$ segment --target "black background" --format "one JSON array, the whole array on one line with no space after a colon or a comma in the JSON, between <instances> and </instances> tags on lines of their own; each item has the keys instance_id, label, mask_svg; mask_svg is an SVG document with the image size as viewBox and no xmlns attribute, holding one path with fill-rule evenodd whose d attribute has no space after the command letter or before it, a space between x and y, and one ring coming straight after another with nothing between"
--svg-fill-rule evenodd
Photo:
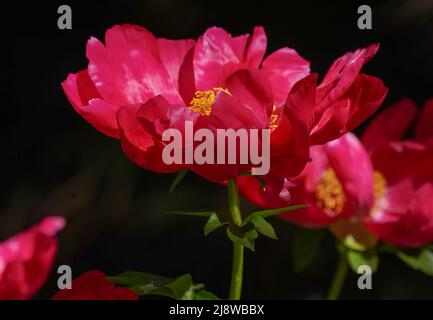
<instances>
[{"instance_id":1,"label":"black background","mask_svg":"<svg viewBox=\"0 0 433 320\"><path fill-rule=\"evenodd\" d=\"M60 247L56 264L70 264L75 276L91 269L99 269L111 275L127 270L139 270L170 276L191 273L195 281L205 283L209 290L222 297L227 294L231 261L231 246L221 229L204 239L201 228L204 222L194 218L163 216L160 211L178 209L220 209L226 206L224 189L189 174L175 193L169 198L168 189L174 176L153 174L135 167L122 154L117 142L98 133L72 109L60 87L68 73L86 68L85 45L90 35L102 39L106 29L116 24L133 23L146 27L158 37L174 38L197 37L212 25L224 27L234 35L250 32L255 25L264 25L268 36L268 53L284 46L293 47L311 63L311 69L323 75L334 59L346 52L376 41L381 44L380 52L363 70L383 79L390 92L383 107L403 97L411 97L421 104L433 94L433 1L307 1L201 1L135 0L130 1L40 1L36 2L4 1L1 5L2 54L1 119L0 239L4 239L49 214L64 215L68 220L67 227L60 237ZM255 253L248 252L246 256L244 297L254 299L321 298L327 289L336 260L336 254L332 239L328 236L313 264L296 276L292 271L291 252L294 226L274 219L279 241L259 239ZM402 265L396 258L384 256L373 283L374 291L357 291L355 275L350 275L343 291L344 298L433 298L433 280ZM358 30L357 25L357 9L360 4L369 4L373 11L373 30ZM72 6L73 30L58 30L57 25L57 8L61 3ZM49 298L56 290L56 274L53 268L51 279L36 298ZM246 203L242 203L246 213L253 208Z\"/></svg>"}]
</instances>

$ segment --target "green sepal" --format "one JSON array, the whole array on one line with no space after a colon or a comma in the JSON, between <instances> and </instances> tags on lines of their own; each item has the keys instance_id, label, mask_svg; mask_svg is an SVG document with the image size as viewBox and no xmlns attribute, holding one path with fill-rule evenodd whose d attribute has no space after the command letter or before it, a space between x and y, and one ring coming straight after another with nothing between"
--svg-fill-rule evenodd
<instances>
[{"instance_id":1,"label":"green sepal","mask_svg":"<svg viewBox=\"0 0 433 320\"><path fill-rule=\"evenodd\" d=\"M206 236L213 231L224 225L230 223L228 222L221 222L219 217L217 213L213 212L209 217L205 226L204 227L204 235Z\"/></svg>"},{"instance_id":2,"label":"green sepal","mask_svg":"<svg viewBox=\"0 0 433 320\"><path fill-rule=\"evenodd\" d=\"M379 257L377 254L376 250L371 250L362 252L348 249L346 253L347 260L349 265L353 271L353 272L358 273L358 270L360 266L365 265L370 266L371 270L373 273L377 271L379 264Z\"/></svg>"},{"instance_id":3,"label":"green sepal","mask_svg":"<svg viewBox=\"0 0 433 320\"><path fill-rule=\"evenodd\" d=\"M230 240L234 243L240 245L241 245L253 251L255 250L255 245L254 247L255 240L258 236L258 232L254 229L245 232L244 230L240 229L240 231L241 235L238 235L233 232L229 226L226 231L227 231L227 235Z\"/></svg>"},{"instance_id":4,"label":"green sepal","mask_svg":"<svg viewBox=\"0 0 433 320\"><path fill-rule=\"evenodd\" d=\"M293 205L295 206L290 206L277 209L267 210L257 211L252 213L246 217L242 223L242 225L245 225L252 220L254 216L259 216L265 219L269 217L283 213L301 209L308 207L310 206L308 205Z\"/></svg>"},{"instance_id":5,"label":"green sepal","mask_svg":"<svg viewBox=\"0 0 433 320\"><path fill-rule=\"evenodd\" d=\"M274 229L270 223L265 220L265 219L258 215L256 215L251 218L251 222L254 226L254 227L257 231L265 236L273 239L277 239L277 237Z\"/></svg>"}]
</instances>

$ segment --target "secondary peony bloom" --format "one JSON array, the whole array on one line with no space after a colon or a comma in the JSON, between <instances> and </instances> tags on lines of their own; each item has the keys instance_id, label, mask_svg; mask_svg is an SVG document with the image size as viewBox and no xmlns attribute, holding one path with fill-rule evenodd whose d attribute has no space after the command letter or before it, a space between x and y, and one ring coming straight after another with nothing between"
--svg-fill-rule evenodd
<instances>
[{"instance_id":1,"label":"secondary peony bloom","mask_svg":"<svg viewBox=\"0 0 433 320\"><path fill-rule=\"evenodd\" d=\"M65 222L63 218L59 217L48 217L43 219L40 223L21 233L20 233L5 241L0 243L0 300L5 299L27 299L37 292L45 282L53 264L57 250L57 241L55 237L58 231L64 227Z\"/></svg>"},{"instance_id":2,"label":"secondary peony bloom","mask_svg":"<svg viewBox=\"0 0 433 320\"><path fill-rule=\"evenodd\" d=\"M309 63L290 48L279 49L264 59L266 48L266 36L262 27L256 27L251 35L232 36L222 29L214 27L207 30L197 41L157 39L146 29L130 25L122 25L108 30L105 36L105 45L95 38L91 38L87 45L88 68L76 74L70 74L62 85L72 105L90 123L105 134L120 139L125 153L137 165L156 172L167 173L189 168L214 183L235 178L241 173L250 172L251 162L244 165L200 164L166 164L162 159L162 153L167 143L163 137L165 129L178 129L185 140L185 121L191 121L196 129L206 128L214 132L218 129L267 129L271 130L270 143L271 172L278 175L292 176L298 174L308 161L310 144L324 143L335 138L356 127L374 112L382 102L387 91L380 79L359 73L361 68L377 52L377 45L346 54L335 61L321 83L317 86L317 74L310 74Z\"/></svg>"},{"instance_id":3,"label":"secondary peony bloom","mask_svg":"<svg viewBox=\"0 0 433 320\"><path fill-rule=\"evenodd\" d=\"M351 133L346 133L345 135L324 145L314 146L310 149L311 160L300 175L294 178L279 177L270 175L263 178L264 188L257 179L252 177L238 177L239 190L252 202L264 208L277 208L284 207L294 204L306 204L311 206L301 210L279 215L282 218L309 227L324 227L339 219L361 217L369 212L373 205L374 197L374 174L372 165L368 154L356 136Z\"/></svg>"},{"instance_id":4,"label":"secondary peony bloom","mask_svg":"<svg viewBox=\"0 0 433 320\"><path fill-rule=\"evenodd\" d=\"M414 132L414 139L399 141L404 135L417 114L417 109L413 101L405 99L401 101L383 112L374 120L364 133L362 141L370 152L374 167L381 174L383 189L382 194L369 216L363 221L368 229L383 240L404 247L418 247L433 241L433 107L433 100L428 100L419 116Z\"/></svg>"},{"instance_id":5,"label":"secondary peony bloom","mask_svg":"<svg viewBox=\"0 0 433 320\"><path fill-rule=\"evenodd\" d=\"M127 288L117 287L107 279L107 278L103 272L97 270L93 270L84 273L73 280L71 289L67 289L61 290L54 295L50 300L138 300L138 295L132 290Z\"/></svg>"},{"instance_id":6,"label":"secondary peony bloom","mask_svg":"<svg viewBox=\"0 0 433 320\"><path fill-rule=\"evenodd\" d=\"M294 178L267 176L263 179L265 184L264 189L256 178L248 177L239 177L238 182L241 192L254 203L265 208L276 208L296 204L309 204L311 207L299 211L282 214L281 218L309 227L329 227L338 238L343 239L350 234L359 242L368 247L375 244L377 238L402 247L418 247L433 241L433 130L430 125L433 121L433 99L428 102L421 113L415 131L415 139L400 141L416 115L417 109L411 100L403 100L382 113L373 120L364 133L362 143L353 135L349 133L322 146L311 147L311 161L300 175Z\"/></svg>"}]
</instances>

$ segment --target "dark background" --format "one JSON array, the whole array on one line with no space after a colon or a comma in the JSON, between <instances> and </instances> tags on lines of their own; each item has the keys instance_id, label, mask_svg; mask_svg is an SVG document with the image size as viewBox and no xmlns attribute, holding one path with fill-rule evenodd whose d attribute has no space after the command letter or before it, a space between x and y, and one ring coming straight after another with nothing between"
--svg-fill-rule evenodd
<instances>
[{"instance_id":1,"label":"dark background","mask_svg":"<svg viewBox=\"0 0 433 320\"><path fill-rule=\"evenodd\" d=\"M212 25L224 27L234 35L250 32L255 25L264 25L268 36L268 53L284 46L294 47L322 76L333 60L344 53L374 42L380 42L381 50L363 70L382 78L390 90L384 107L403 97L411 97L420 104L432 95L433 75L433 0L390 1L269 1L170 1L166 0L88 1L75 1L24 3L20 1L1 3L2 54L1 119L0 230L0 239L5 239L49 214L62 215L67 218L67 226L60 236L60 247L56 264L70 264L75 276L91 269L100 269L112 276L126 270L146 271L173 277L190 272L196 282L204 282L209 290L222 297L227 295L231 262L231 244L221 229L205 238L202 234L203 221L199 218L165 216L160 213L165 210L198 209L202 210L225 209L225 190L189 173L172 196L167 193L174 175L156 175L136 167L123 156L117 141L107 138L95 130L72 109L59 85L69 73L86 68L85 47L87 39L92 36L102 39L106 29L116 24L133 23L146 27L158 37L174 38L197 37ZM255 253L246 252L244 298L321 298L328 288L337 256L331 235L326 237L318 256L308 268L295 276L291 259L294 226L274 218L279 240L258 239ZM384 256L373 282L373 290L364 292L357 289L355 275L351 273L343 291L343 298L433 298L433 279L411 270L395 258ZM357 24L359 4L370 4L373 12L373 30L358 30ZM72 30L58 30L57 25L57 8L61 3L72 6ZM56 290L56 267L50 280L35 298L49 298ZM254 208L243 203L245 213Z\"/></svg>"}]
</instances>

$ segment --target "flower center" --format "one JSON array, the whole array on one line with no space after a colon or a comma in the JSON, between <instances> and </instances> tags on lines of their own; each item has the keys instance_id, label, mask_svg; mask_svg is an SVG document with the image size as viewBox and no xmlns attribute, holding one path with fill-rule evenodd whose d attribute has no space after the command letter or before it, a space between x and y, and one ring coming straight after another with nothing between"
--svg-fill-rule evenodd
<instances>
[{"instance_id":1,"label":"flower center","mask_svg":"<svg viewBox=\"0 0 433 320\"><path fill-rule=\"evenodd\" d=\"M385 195L387 187L387 181L383 174L382 173L378 171L374 171L373 175L374 187L374 195L375 201L377 201Z\"/></svg>"},{"instance_id":2,"label":"flower center","mask_svg":"<svg viewBox=\"0 0 433 320\"><path fill-rule=\"evenodd\" d=\"M373 175L374 187L374 205L370 212L372 216L379 209L380 205L380 200L385 196L387 189L387 185L388 185L387 181L385 177L382 173L378 171L374 171Z\"/></svg>"},{"instance_id":3,"label":"flower center","mask_svg":"<svg viewBox=\"0 0 433 320\"><path fill-rule=\"evenodd\" d=\"M276 111L276 107L274 104L272 111L269 127L272 131L276 129L278 126L279 119L279 115Z\"/></svg>"},{"instance_id":4,"label":"flower center","mask_svg":"<svg viewBox=\"0 0 433 320\"><path fill-rule=\"evenodd\" d=\"M316 192L315 196L317 201L317 206L326 210L339 214L343 209L346 198L342 185L338 179L333 169L329 168L323 174L316 186Z\"/></svg>"},{"instance_id":5,"label":"flower center","mask_svg":"<svg viewBox=\"0 0 433 320\"><path fill-rule=\"evenodd\" d=\"M195 91L194 96L189 105L189 107L192 111L197 112L204 116L208 116L211 114L212 108L216 98L216 92L221 91L230 94L228 90L223 88L218 87L211 90L201 91Z\"/></svg>"}]
</instances>

